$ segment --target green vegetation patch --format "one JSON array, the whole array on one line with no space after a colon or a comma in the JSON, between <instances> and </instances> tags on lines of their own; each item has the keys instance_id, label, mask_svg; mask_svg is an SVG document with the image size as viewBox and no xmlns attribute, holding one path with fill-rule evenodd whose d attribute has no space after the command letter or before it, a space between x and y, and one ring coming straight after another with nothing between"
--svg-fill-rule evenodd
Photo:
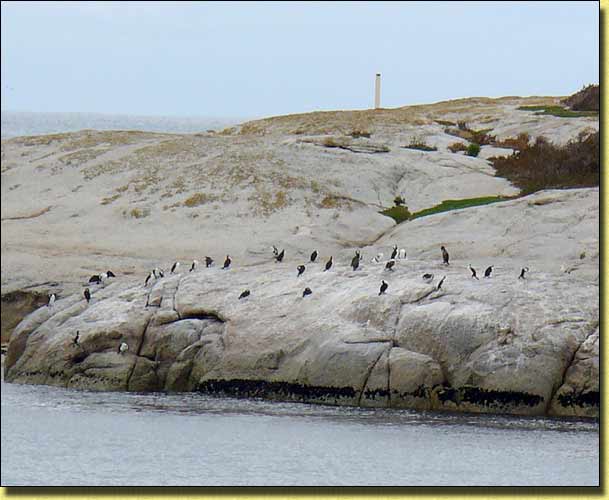
<instances>
[{"instance_id":1,"label":"green vegetation patch","mask_svg":"<svg viewBox=\"0 0 609 500\"><path fill-rule=\"evenodd\" d=\"M570 110L561 106L555 106L550 105L548 106L522 106L517 108L518 110L529 111L536 111L535 115L550 115L560 117L575 117L598 116L598 112L594 111L576 111Z\"/></svg>"},{"instance_id":2,"label":"green vegetation patch","mask_svg":"<svg viewBox=\"0 0 609 500\"><path fill-rule=\"evenodd\" d=\"M445 200L441 203L433 207L416 212L412 214L411 219L414 219L443 212L460 209L476 206L480 206L513 199L513 197L491 196L483 197L467 199L453 200Z\"/></svg>"},{"instance_id":3,"label":"green vegetation patch","mask_svg":"<svg viewBox=\"0 0 609 500\"><path fill-rule=\"evenodd\" d=\"M386 210L379 212L384 215L392 218L399 224L410 219L412 215L406 206L395 206Z\"/></svg>"},{"instance_id":4,"label":"green vegetation patch","mask_svg":"<svg viewBox=\"0 0 609 500\"><path fill-rule=\"evenodd\" d=\"M424 143L411 143L411 144L403 146L401 147L408 149L412 149L424 151L428 152L433 151L437 151L437 147L430 146Z\"/></svg>"}]
</instances>

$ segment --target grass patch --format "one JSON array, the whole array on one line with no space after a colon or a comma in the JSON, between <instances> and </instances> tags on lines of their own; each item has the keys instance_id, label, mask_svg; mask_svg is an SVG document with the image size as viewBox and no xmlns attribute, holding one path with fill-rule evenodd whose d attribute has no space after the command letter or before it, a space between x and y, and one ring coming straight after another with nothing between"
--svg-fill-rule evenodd
<instances>
[{"instance_id":1,"label":"grass patch","mask_svg":"<svg viewBox=\"0 0 609 500\"><path fill-rule=\"evenodd\" d=\"M408 145L402 146L402 148L419 150L428 152L431 151L437 151L437 148L429 145L421 137L415 136L410 139L410 143Z\"/></svg>"},{"instance_id":2,"label":"grass patch","mask_svg":"<svg viewBox=\"0 0 609 500\"><path fill-rule=\"evenodd\" d=\"M101 200L100 203L101 205L105 205L109 204L113 202L121 196L121 194L119 193L110 197L106 197Z\"/></svg>"},{"instance_id":3,"label":"grass patch","mask_svg":"<svg viewBox=\"0 0 609 500\"><path fill-rule=\"evenodd\" d=\"M206 193L195 193L185 200L184 199L183 205L187 207L194 207L199 206L212 201L217 201L217 197L210 195Z\"/></svg>"},{"instance_id":4,"label":"grass patch","mask_svg":"<svg viewBox=\"0 0 609 500\"><path fill-rule=\"evenodd\" d=\"M393 218L396 222L398 224L405 221L410 220L412 215L406 206L395 206L380 212L382 214L389 217Z\"/></svg>"},{"instance_id":5,"label":"grass patch","mask_svg":"<svg viewBox=\"0 0 609 500\"><path fill-rule=\"evenodd\" d=\"M529 111L536 111L535 115L550 115L560 117L575 117L598 116L598 111L574 111L561 106L552 105L550 106L522 106L517 108L518 110Z\"/></svg>"},{"instance_id":6,"label":"grass patch","mask_svg":"<svg viewBox=\"0 0 609 500\"><path fill-rule=\"evenodd\" d=\"M467 147L464 143L456 142L449 145L448 148L452 153L456 153L460 151L467 151Z\"/></svg>"},{"instance_id":7,"label":"grass patch","mask_svg":"<svg viewBox=\"0 0 609 500\"><path fill-rule=\"evenodd\" d=\"M443 212L466 208L476 206L480 206L512 199L514 197L491 196L483 197L467 199L453 200L445 200L438 205L413 213L410 219L414 219L418 218Z\"/></svg>"},{"instance_id":8,"label":"grass patch","mask_svg":"<svg viewBox=\"0 0 609 500\"><path fill-rule=\"evenodd\" d=\"M137 219L144 218L150 215L150 209L146 208L143 209L139 208L134 208L129 211L125 210L123 210L123 216Z\"/></svg>"}]
</instances>

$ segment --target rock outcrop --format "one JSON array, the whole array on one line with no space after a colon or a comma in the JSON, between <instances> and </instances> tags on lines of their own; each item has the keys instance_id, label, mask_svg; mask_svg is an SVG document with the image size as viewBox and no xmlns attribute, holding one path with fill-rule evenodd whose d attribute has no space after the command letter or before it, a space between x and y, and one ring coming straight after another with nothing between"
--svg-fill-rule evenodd
<instances>
[{"instance_id":1,"label":"rock outcrop","mask_svg":"<svg viewBox=\"0 0 609 500\"><path fill-rule=\"evenodd\" d=\"M441 213L399 224L382 213L399 195L412 212L436 206L446 200L518 194L518 189L496 175L488 157L512 153L509 149L483 145L477 159L450 152L449 145L466 141L448 132L460 122L504 139L526 133L563 144L583 131L598 130L598 117L560 118L517 109L522 106L558 104L558 97L474 98L398 109L313 113L257 120L219 132L184 135L111 131L14 138L2 141L2 255L3 343L17 316L41 304L19 293L57 294L55 305L36 308L12 331L4 364L6 381L98 390L159 391L195 391L332 404L501 413L598 417L599 409L599 188L548 191L494 204ZM152 267L168 268L174 260L182 261L182 272L143 284ZM395 243L408 252L390 272L383 269ZM100 286L87 283L89 277L111 268L117 275ZM188 272L192 258L202 263L208 254L217 264ZM359 270L348 265L357 247L363 252ZM282 263L272 258L271 244L286 250ZM4 301L12 296L14 317L4 317ZM435 152L404 148L409 143L426 143ZM219 269L226 253L234 258L230 270ZM448 247L450 266L442 264L440 245ZM81 295L85 285L93 291L90 305ZM322 266L331 254L336 264L326 273ZM321 254L315 265L308 262L313 248ZM378 295L382 278L390 284L386 294ZM479 281L470 277L469 264L478 269ZM485 267L494 266L491 278L483 278ZM530 269L525 280L517 278L524 266ZM385 254L378 265L370 261L379 252ZM304 275L297 277L297 265L306 264ZM237 298L245 288L252 292L246 299ZM429 283L421 278L426 272L435 275ZM302 297L305 286L314 292ZM123 341L129 351L118 352Z\"/></svg>"},{"instance_id":2,"label":"rock outcrop","mask_svg":"<svg viewBox=\"0 0 609 500\"><path fill-rule=\"evenodd\" d=\"M399 259L393 272L366 259L380 247L363 248L364 260L359 270L352 271L347 254L336 257L331 271L324 271L325 255L297 278L296 266L304 261L289 255L280 264L269 256L266 263L242 266L234 262L228 271L217 266L160 278L147 286L127 278L94 289L90 305L79 295L66 297L29 315L13 332L5 365L7 382L36 383L101 390L157 391L193 391L333 404L536 415L598 416L598 338L599 332L598 283L574 273L543 271L536 267L542 243L532 240L516 261L496 263L492 277L473 279L466 265L479 259L474 249L466 258L456 252L449 266L443 266L438 244L435 257ZM527 206L548 208L548 204L535 205L541 200L554 199L556 222L564 239L579 228L577 205L598 205L598 189L540 193L504 204L430 216L427 231L439 224L439 232L451 226L434 219L468 219L475 210L497 211L497 226L505 227L519 213L532 235L546 221L534 211L527 212ZM512 234L498 229L492 243L499 249L507 247ZM518 279L521 261L531 266L526 279ZM382 278L390 284L386 294L378 295ZM424 272L436 275L430 284L421 280ZM252 295L240 301L239 294L247 287ZM416 248L417 228L413 228L411 248ZM117 352L122 341L130 346L126 353ZM305 286L312 288L313 295L302 297ZM442 276L447 276L440 290L436 287ZM390 240L406 228L397 227ZM483 235L495 230L484 225ZM72 344L78 330L79 346Z\"/></svg>"}]
</instances>

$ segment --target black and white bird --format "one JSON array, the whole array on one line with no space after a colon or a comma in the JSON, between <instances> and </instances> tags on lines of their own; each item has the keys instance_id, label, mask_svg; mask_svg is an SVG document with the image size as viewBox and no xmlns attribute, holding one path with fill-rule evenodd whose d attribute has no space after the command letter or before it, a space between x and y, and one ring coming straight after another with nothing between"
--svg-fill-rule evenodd
<instances>
[{"instance_id":1,"label":"black and white bird","mask_svg":"<svg viewBox=\"0 0 609 500\"><path fill-rule=\"evenodd\" d=\"M476 271L470 264L469 267L469 269L472 273L472 278L479 279L477 276Z\"/></svg>"},{"instance_id":2,"label":"black and white bird","mask_svg":"<svg viewBox=\"0 0 609 500\"><path fill-rule=\"evenodd\" d=\"M177 271L180 266L180 262L178 262L176 261L172 266L170 272L172 274Z\"/></svg>"},{"instance_id":3,"label":"black and white bird","mask_svg":"<svg viewBox=\"0 0 609 500\"><path fill-rule=\"evenodd\" d=\"M222 269L228 269L230 267L232 260L231 260L229 255L227 255Z\"/></svg>"},{"instance_id":4,"label":"black and white bird","mask_svg":"<svg viewBox=\"0 0 609 500\"><path fill-rule=\"evenodd\" d=\"M444 281L446 278L446 276L444 276L440 281L437 286L437 290L440 290Z\"/></svg>"},{"instance_id":5,"label":"black and white bird","mask_svg":"<svg viewBox=\"0 0 609 500\"><path fill-rule=\"evenodd\" d=\"M385 270L393 271L393 268L396 262L395 260L388 260L385 266Z\"/></svg>"},{"instance_id":6,"label":"black and white bird","mask_svg":"<svg viewBox=\"0 0 609 500\"><path fill-rule=\"evenodd\" d=\"M79 331L77 331L76 335L73 340L72 344L75 346L79 346Z\"/></svg>"},{"instance_id":7,"label":"black and white bird","mask_svg":"<svg viewBox=\"0 0 609 500\"><path fill-rule=\"evenodd\" d=\"M105 273L107 276L108 277L116 277L116 275L110 270L109 270Z\"/></svg>"},{"instance_id":8,"label":"black and white bird","mask_svg":"<svg viewBox=\"0 0 609 500\"><path fill-rule=\"evenodd\" d=\"M123 354L129 350L129 347L127 343L125 342L121 342L118 347L117 351L119 354Z\"/></svg>"},{"instance_id":9,"label":"black and white bird","mask_svg":"<svg viewBox=\"0 0 609 500\"><path fill-rule=\"evenodd\" d=\"M371 259L371 262L374 263L379 263L382 259L384 255L383 253L378 253L376 256Z\"/></svg>"},{"instance_id":10,"label":"black and white bird","mask_svg":"<svg viewBox=\"0 0 609 500\"><path fill-rule=\"evenodd\" d=\"M197 260L193 260L191 267L189 271L190 272L194 271L196 268L198 264L198 262Z\"/></svg>"},{"instance_id":11,"label":"black and white bird","mask_svg":"<svg viewBox=\"0 0 609 500\"><path fill-rule=\"evenodd\" d=\"M529 271L529 268L527 267L523 267L525 268L522 268L519 276L518 279L526 279L525 277L525 273Z\"/></svg>"},{"instance_id":12,"label":"black and white bird","mask_svg":"<svg viewBox=\"0 0 609 500\"><path fill-rule=\"evenodd\" d=\"M159 268L154 268L152 271L153 275L155 279L162 278L164 277L164 272Z\"/></svg>"},{"instance_id":13,"label":"black and white bird","mask_svg":"<svg viewBox=\"0 0 609 500\"><path fill-rule=\"evenodd\" d=\"M379 296L385 293L388 287L388 283L383 280L382 281L382 282L379 293Z\"/></svg>"},{"instance_id":14,"label":"black and white bird","mask_svg":"<svg viewBox=\"0 0 609 500\"><path fill-rule=\"evenodd\" d=\"M208 256L206 256L205 259L206 268L209 268L213 263L214 262L212 258Z\"/></svg>"},{"instance_id":15,"label":"black and white bird","mask_svg":"<svg viewBox=\"0 0 609 500\"><path fill-rule=\"evenodd\" d=\"M331 256L329 260L326 262L325 267L325 271L327 271L332 267L333 263L333 256Z\"/></svg>"},{"instance_id":16,"label":"black and white bird","mask_svg":"<svg viewBox=\"0 0 609 500\"><path fill-rule=\"evenodd\" d=\"M250 291L251 290L247 289L240 294L239 299L239 300L248 297L250 295Z\"/></svg>"},{"instance_id":17,"label":"black and white bird","mask_svg":"<svg viewBox=\"0 0 609 500\"><path fill-rule=\"evenodd\" d=\"M360 263L361 255L359 250L356 250L355 252L355 256L352 258L351 265L354 271L358 269Z\"/></svg>"},{"instance_id":18,"label":"black and white bird","mask_svg":"<svg viewBox=\"0 0 609 500\"><path fill-rule=\"evenodd\" d=\"M449 265L449 255L445 247L443 246L441 246L442 255L443 259L443 262L445 265Z\"/></svg>"},{"instance_id":19,"label":"black and white bird","mask_svg":"<svg viewBox=\"0 0 609 500\"><path fill-rule=\"evenodd\" d=\"M486 268L484 275L485 278L489 278L490 277L492 272L493 266L490 266Z\"/></svg>"},{"instance_id":20,"label":"black and white bird","mask_svg":"<svg viewBox=\"0 0 609 500\"><path fill-rule=\"evenodd\" d=\"M56 298L56 296L53 292L49 297L49 301L47 305L48 307L52 307L54 305Z\"/></svg>"},{"instance_id":21,"label":"black and white bird","mask_svg":"<svg viewBox=\"0 0 609 500\"><path fill-rule=\"evenodd\" d=\"M394 245L392 253L390 259L396 259L398 252L398 245Z\"/></svg>"},{"instance_id":22,"label":"black and white bird","mask_svg":"<svg viewBox=\"0 0 609 500\"><path fill-rule=\"evenodd\" d=\"M304 272L306 268L305 267L304 265L299 265L297 268L298 272L297 277L301 276Z\"/></svg>"},{"instance_id":23,"label":"black and white bird","mask_svg":"<svg viewBox=\"0 0 609 500\"><path fill-rule=\"evenodd\" d=\"M145 285L143 286L147 286L148 283L153 276L153 272L151 272L147 277L145 281Z\"/></svg>"},{"instance_id":24,"label":"black and white bird","mask_svg":"<svg viewBox=\"0 0 609 500\"><path fill-rule=\"evenodd\" d=\"M84 294L83 294L88 304L90 302L91 296L89 289L90 288L86 288L84 291Z\"/></svg>"},{"instance_id":25,"label":"black and white bird","mask_svg":"<svg viewBox=\"0 0 609 500\"><path fill-rule=\"evenodd\" d=\"M275 256L276 261L278 262L282 262L283 259L285 254L285 250L283 248L282 250L279 254Z\"/></svg>"},{"instance_id":26,"label":"black and white bird","mask_svg":"<svg viewBox=\"0 0 609 500\"><path fill-rule=\"evenodd\" d=\"M272 249L274 257L275 256L277 256L279 252L276 246L274 245L272 245Z\"/></svg>"},{"instance_id":27,"label":"black and white bird","mask_svg":"<svg viewBox=\"0 0 609 500\"><path fill-rule=\"evenodd\" d=\"M317 258L318 254L318 251L316 250L314 250L311 255L310 257L310 261L314 263Z\"/></svg>"},{"instance_id":28,"label":"black and white bird","mask_svg":"<svg viewBox=\"0 0 609 500\"><path fill-rule=\"evenodd\" d=\"M426 273L422 275L423 282L430 283L433 281L434 275L431 273Z\"/></svg>"},{"instance_id":29,"label":"black and white bird","mask_svg":"<svg viewBox=\"0 0 609 500\"><path fill-rule=\"evenodd\" d=\"M102 281L102 279L100 275L94 275L89 278L88 283L95 284L100 284Z\"/></svg>"},{"instance_id":30,"label":"black and white bird","mask_svg":"<svg viewBox=\"0 0 609 500\"><path fill-rule=\"evenodd\" d=\"M308 287L306 287L303 292L302 296L304 297L308 295L311 295L312 293L311 289Z\"/></svg>"}]
</instances>

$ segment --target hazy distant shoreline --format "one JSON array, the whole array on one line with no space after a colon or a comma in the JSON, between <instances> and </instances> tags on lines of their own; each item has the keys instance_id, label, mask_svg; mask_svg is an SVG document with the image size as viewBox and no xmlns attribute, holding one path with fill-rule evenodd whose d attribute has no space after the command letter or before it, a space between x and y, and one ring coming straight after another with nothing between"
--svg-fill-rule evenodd
<instances>
[{"instance_id":1,"label":"hazy distant shoreline","mask_svg":"<svg viewBox=\"0 0 609 500\"><path fill-rule=\"evenodd\" d=\"M244 122L252 118L210 117L147 116L143 115L109 114L81 112L44 112L6 111L2 110L1 115L1 139L14 137L79 131L84 129L103 130L133 130L155 132L180 133L184 134L202 132L209 130L219 130L235 124Z\"/></svg>"}]
</instances>

